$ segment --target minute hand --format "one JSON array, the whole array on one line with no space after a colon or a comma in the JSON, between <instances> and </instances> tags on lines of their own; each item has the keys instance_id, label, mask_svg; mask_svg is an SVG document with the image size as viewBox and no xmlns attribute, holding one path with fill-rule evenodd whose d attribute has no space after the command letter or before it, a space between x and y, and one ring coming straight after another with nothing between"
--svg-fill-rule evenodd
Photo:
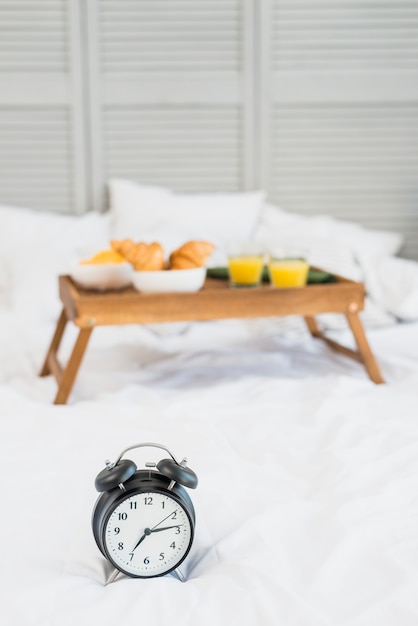
<instances>
[{"instance_id":1,"label":"minute hand","mask_svg":"<svg viewBox=\"0 0 418 626\"><path fill-rule=\"evenodd\" d=\"M156 524L154 526L151 530L151 532L154 532L157 527L171 517L177 512L175 511L168 514L168 515L159 522Z\"/></svg>"}]
</instances>

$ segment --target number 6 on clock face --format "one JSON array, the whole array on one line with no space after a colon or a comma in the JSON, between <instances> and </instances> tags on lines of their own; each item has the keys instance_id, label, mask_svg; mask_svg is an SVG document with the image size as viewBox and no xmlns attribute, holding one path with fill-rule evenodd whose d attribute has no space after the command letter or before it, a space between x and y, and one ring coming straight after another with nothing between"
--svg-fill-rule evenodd
<instances>
[{"instance_id":1,"label":"number 6 on clock face","mask_svg":"<svg viewBox=\"0 0 418 626\"><path fill-rule=\"evenodd\" d=\"M158 576L164 574L177 567L186 556L190 548L193 536L191 519L179 501L170 495L154 491L144 491L132 496L128 496L117 505L110 514L104 526L104 546L108 557L118 569L131 576L144 577Z\"/></svg>"}]
</instances>

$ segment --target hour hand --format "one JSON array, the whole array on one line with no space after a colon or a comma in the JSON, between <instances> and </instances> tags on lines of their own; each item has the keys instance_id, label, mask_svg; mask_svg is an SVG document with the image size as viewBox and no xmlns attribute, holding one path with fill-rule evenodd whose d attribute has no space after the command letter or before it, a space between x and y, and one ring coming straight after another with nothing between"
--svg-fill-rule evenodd
<instances>
[{"instance_id":1,"label":"hour hand","mask_svg":"<svg viewBox=\"0 0 418 626\"><path fill-rule=\"evenodd\" d=\"M140 538L134 547L131 552L134 552L137 547L143 542L147 535L148 536L151 532L152 531L148 528L147 527L144 531L143 535Z\"/></svg>"},{"instance_id":2,"label":"hour hand","mask_svg":"<svg viewBox=\"0 0 418 626\"><path fill-rule=\"evenodd\" d=\"M168 526L160 528L157 528L151 529L151 533L163 531L174 528L177 528L183 525L184 524L176 524L174 525Z\"/></svg>"}]
</instances>

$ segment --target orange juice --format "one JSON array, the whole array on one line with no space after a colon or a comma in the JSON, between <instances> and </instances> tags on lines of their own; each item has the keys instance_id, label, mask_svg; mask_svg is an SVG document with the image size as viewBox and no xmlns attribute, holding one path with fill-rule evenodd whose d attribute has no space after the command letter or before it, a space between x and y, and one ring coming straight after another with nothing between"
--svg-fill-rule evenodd
<instances>
[{"instance_id":1,"label":"orange juice","mask_svg":"<svg viewBox=\"0 0 418 626\"><path fill-rule=\"evenodd\" d=\"M229 257L228 262L229 273L231 284L234 286L256 286L260 285L264 261L262 256L252 255L254 256L241 255L243 256L237 256Z\"/></svg>"},{"instance_id":2,"label":"orange juice","mask_svg":"<svg viewBox=\"0 0 418 626\"><path fill-rule=\"evenodd\" d=\"M307 262L303 259L272 259L269 264L269 269L270 281L274 287L300 287L306 284L309 266Z\"/></svg>"}]
</instances>

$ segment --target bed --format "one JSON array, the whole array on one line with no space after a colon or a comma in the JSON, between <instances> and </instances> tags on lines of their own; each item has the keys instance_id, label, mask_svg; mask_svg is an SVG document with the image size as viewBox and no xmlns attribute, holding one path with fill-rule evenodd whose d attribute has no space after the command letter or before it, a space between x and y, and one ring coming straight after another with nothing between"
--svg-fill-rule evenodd
<instances>
[{"instance_id":1,"label":"bed","mask_svg":"<svg viewBox=\"0 0 418 626\"><path fill-rule=\"evenodd\" d=\"M2 487L1 623L9 625L63 626L141 622L149 624L220 624L393 626L417 624L418 538L418 263L397 256L402 241L395 233L380 233L329 218L291 215L266 203L260 193L182 198L168 190L140 187L126 181L113 181L111 213L65 216L0 206L0 376ZM224 242L233 232L238 238L299 237L309 244L316 264L365 283L368 296L362 320L386 384L374 385L358 364L312 339L298 317L109 327L96 334L83 363L69 404L54 406L55 380L37 376L60 310L56 276L67 271L74 258L105 245L112 236L130 235L162 238L167 247L199 233L191 212L199 203L212 218L203 225L221 255ZM190 492L196 512L196 536L183 568L186 583L173 575L145 580L120 576L106 585L111 570L94 541L90 518L98 495L93 484L106 459L114 460L123 449L140 442L157 442L184 456L199 478L197 490ZM320 323L340 341L350 341L350 335L338 317L324 314ZM145 201L154 205L147 225L138 214ZM74 340L70 328L62 346L64 354ZM159 460L159 451L151 451L145 461ZM143 464L142 451L132 451L134 460ZM247 217L237 223L237 210ZM225 202L232 212L225 216Z\"/></svg>"}]
</instances>

